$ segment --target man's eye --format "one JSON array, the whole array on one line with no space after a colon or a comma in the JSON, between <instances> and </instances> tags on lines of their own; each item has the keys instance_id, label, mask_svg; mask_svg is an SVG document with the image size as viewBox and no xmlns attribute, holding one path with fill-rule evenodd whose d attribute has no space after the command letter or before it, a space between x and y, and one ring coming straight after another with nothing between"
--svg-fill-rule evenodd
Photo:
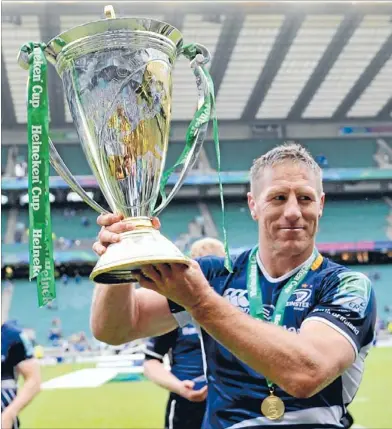
<instances>
[{"instance_id":1,"label":"man's eye","mask_svg":"<svg viewBox=\"0 0 392 429\"><path fill-rule=\"evenodd\" d=\"M272 199L279 201L283 201L285 200L285 196L283 195L278 195L276 196Z\"/></svg>"},{"instance_id":2,"label":"man's eye","mask_svg":"<svg viewBox=\"0 0 392 429\"><path fill-rule=\"evenodd\" d=\"M299 199L299 200L304 201L310 201L312 200L310 196L302 195L304 196L300 196Z\"/></svg>"}]
</instances>

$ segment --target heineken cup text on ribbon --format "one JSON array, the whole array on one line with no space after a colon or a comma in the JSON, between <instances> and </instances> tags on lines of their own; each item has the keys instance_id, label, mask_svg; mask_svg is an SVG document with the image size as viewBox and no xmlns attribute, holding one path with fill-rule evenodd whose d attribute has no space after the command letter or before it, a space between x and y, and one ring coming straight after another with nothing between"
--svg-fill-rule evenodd
<instances>
[{"instance_id":1,"label":"heineken cup text on ribbon","mask_svg":"<svg viewBox=\"0 0 392 429\"><path fill-rule=\"evenodd\" d=\"M29 74L27 107L28 113L28 181L29 187L28 191L29 199L29 245L30 267L29 274L30 280L37 278L38 298L39 307L45 305L56 297L55 288L52 234L50 213L49 190L49 135L47 81L47 62L43 52L44 47L40 45L31 43L24 46L29 55Z\"/></svg>"}]
</instances>

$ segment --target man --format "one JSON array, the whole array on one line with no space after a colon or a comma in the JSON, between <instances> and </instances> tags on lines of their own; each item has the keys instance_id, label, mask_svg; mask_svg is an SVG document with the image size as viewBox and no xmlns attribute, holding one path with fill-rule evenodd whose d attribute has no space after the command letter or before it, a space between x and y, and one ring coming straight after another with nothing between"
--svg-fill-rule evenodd
<instances>
[{"instance_id":1,"label":"man","mask_svg":"<svg viewBox=\"0 0 392 429\"><path fill-rule=\"evenodd\" d=\"M295 143L276 147L255 161L251 171L251 191L247 194L251 217L258 223L258 246L239 255L233 263L233 273L227 271L221 258L202 258L188 267L165 264L145 267L138 279L142 287L136 291L130 285L96 285L91 322L94 335L106 342L119 343L140 337L167 332L188 322L190 315L202 328L202 338L206 357L209 392L203 428L281 427L290 428L342 428L347 406L352 402L362 378L365 357L371 345L376 315L374 295L368 278L322 257L315 248L315 240L319 219L322 215L325 197L323 192L320 168L306 150ZM103 226L94 249L99 255L104 252L107 244L121 239L118 233L128 230L119 216L105 215L97 220ZM160 222L154 218L153 223L157 229Z\"/></svg>"},{"instance_id":2,"label":"man","mask_svg":"<svg viewBox=\"0 0 392 429\"><path fill-rule=\"evenodd\" d=\"M190 252L190 256L194 259L206 256L212 256L225 257L225 251L223 243L219 240L214 238L206 237L194 242L191 247Z\"/></svg>"},{"instance_id":3,"label":"man","mask_svg":"<svg viewBox=\"0 0 392 429\"><path fill-rule=\"evenodd\" d=\"M39 392L41 382L39 365L33 357L33 348L30 342L20 328L13 322L7 322L2 324L1 333L2 364L1 383L1 411L2 429L15 429L19 427L19 421L18 416L21 410L23 410ZM17 378L20 373L24 379L24 384L18 392L17 390Z\"/></svg>"},{"instance_id":4,"label":"man","mask_svg":"<svg viewBox=\"0 0 392 429\"><path fill-rule=\"evenodd\" d=\"M165 418L165 429L200 429L205 412L207 392L206 380L203 369L203 362L198 331L192 323L161 336L150 338L146 346L146 356L144 364L144 374L150 380L171 392L167 404ZM224 246L219 240L212 238L204 238L198 240L191 245L190 256L194 258L210 255L224 256ZM165 355L169 355L171 370L167 370L162 362Z\"/></svg>"}]
</instances>

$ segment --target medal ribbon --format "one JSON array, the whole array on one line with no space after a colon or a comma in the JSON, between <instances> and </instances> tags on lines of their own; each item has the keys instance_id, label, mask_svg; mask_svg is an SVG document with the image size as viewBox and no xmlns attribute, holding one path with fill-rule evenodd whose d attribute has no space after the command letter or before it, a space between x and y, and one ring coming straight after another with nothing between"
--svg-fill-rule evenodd
<instances>
[{"instance_id":1,"label":"medal ribbon","mask_svg":"<svg viewBox=\"0 0 392 429\"><path fill-rule=\"evenodd\" d=\"M265 321L263 314L263 303L262 294L258 269L257 259L258 245L251 252L249 256L247 271L247 282L248 296L250 307L250 313L253 318ZM278 326L282 326L287 302L294 291L300 286L307 275L312 265L319 255L317 249L314 249L312 257L308 263L306 264L293 276L290 279L283 288L280 293L273 313L271 319L272 323ZM274 385L272 381L266 378L267 383L271 392Z\"/></svg>"},{"instance_id":2,"label":"medal ribbon","mask_svg":"<svg viewBox=\"0 0 392 429\"><path fill-rule=\"evenodd\" d=\"M29 276L30 280L37 278L38 303L40 307L51 301L56 297L54 271L52 233L49 194L49 173L50 169L49 156L49 122L47 80L47 63L44 53L45 45L29 42L21 48L29 54L29 73L27 111L28 135L28 185L29 207Z\"/></svg>"},{"instance_id":3,"label":"medal ribbon","mask_svg":"<svg viewBox=\"0 0 392 429\"><path fill-rule=\"evenodd\" d=\"M163 173L160 185L160 193L163 203L166 199L165 188L170 176L176 169L184 164L190 151L196 142L198 130L205 124L212 120L213 124L213 136L217 160L217 168L222 218L222 228L225 253L225 266L228 271L232 273L232 266L229 254L224 205L223 188L221 177L221 168L220 149L218 123L216 113L216 106L213 81L209 73L205 67L201 66L201 71L208 83L209 91L209 97L206 97L203 104L196 112L186 132L185 146L180 156L173 166ZM194 59L198 52L195 44L188 44L183 47L183 55L190 60Z\"/></svg>"}]
</instances>

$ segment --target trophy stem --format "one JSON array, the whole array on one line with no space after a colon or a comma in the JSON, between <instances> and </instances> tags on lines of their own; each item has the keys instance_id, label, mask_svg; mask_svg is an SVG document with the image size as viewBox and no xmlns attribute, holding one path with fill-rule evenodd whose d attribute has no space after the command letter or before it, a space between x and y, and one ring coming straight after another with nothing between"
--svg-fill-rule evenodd
<instances>
[{"instance_id":1,"label":"trophy stem","mask_svg":"<svg viewBox=\"0 0 392 429\"><path fill-rule=\"evenodd\" d=\"M146 217L132 217L124 220L123 222L131 223L137 227L135 229L120 234L121 238L120 242L114 243L109 245L106 251L99 259L89 278L97 283L110 284L122 284L127 283L138 282L134 274L139 272L144 265L152 265L165 263L169 264L176 263L189 265L190 259L185 256L171 241L166 238L157 230L153 228L150 218Z\"/></svg>"},{"instance_id":2,"label":"trophy stem","mask_svg":"<svg viewBox=\"0 0 392 429\"><path fill-rule=\"evenodd\" d=\"M134 225L136 229L147 228L153 228L152 222L150 218L145 216L140 216L136 217L132 217L126 218L122 222L127 223Z\"/></svg>"}]
</instances>

